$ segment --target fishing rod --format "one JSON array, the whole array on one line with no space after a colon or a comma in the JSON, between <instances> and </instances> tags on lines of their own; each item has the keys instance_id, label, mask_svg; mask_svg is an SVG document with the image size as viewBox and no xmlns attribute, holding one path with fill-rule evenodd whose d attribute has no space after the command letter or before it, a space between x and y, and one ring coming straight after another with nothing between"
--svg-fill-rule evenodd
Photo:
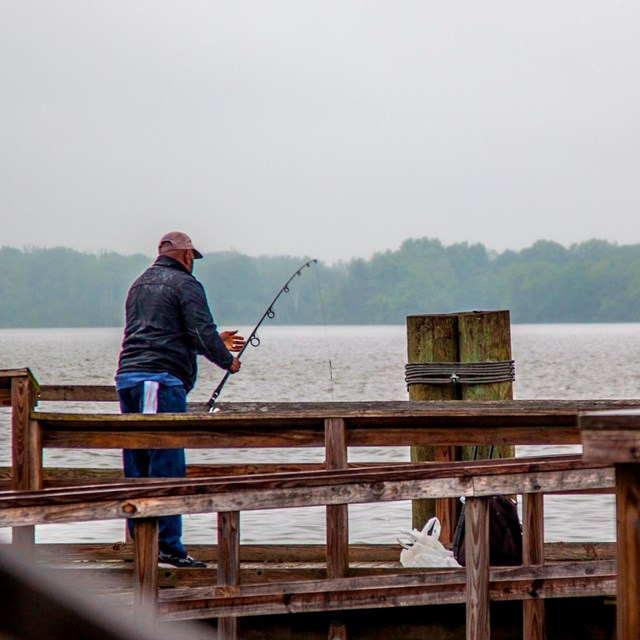
<instances>
[{"instance_id":1,"label":"fishing rod","mask_svg":"<svg viewBox=\"0 0 640 640\"><path fill-rule=\"evenodd\" d=\"M261 341L256 333L266 318L273 319L275 316L274 305L283 293L287 293L290 291L289 286L296 276L301 276L304 268L308 268L313 264L318 262L315 258L302 265L295 271L278 292L267 308L247 339L244 345L236 357L240 358L247 347L248 346L258 347ZM221 381L213 392L209 400L206 405L206 407L210 413L214 412L214 405L223 388L231 374L228 370Z\"/></svg>"}]
</instances>

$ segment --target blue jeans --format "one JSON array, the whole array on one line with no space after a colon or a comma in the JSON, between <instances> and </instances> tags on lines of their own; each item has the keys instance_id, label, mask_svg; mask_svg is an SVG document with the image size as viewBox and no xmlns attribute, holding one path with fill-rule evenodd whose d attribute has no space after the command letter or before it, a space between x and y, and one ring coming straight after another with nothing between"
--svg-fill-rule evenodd
<instances>
[{"instance_id":1,"label":"blue jeans","mask_svg":"<svg viewBox=\"0 0 640 640\"><path fill-rule=\"evenodd\" d=\"M128 478L144 478L185 477L186 469L184 449L123 449L124 476ZM181 541L182 529L182 515L159 516L159 548L160 552L186 558L187 553ZM186 393L183 387L178 387L159 385L157 399L157 413L186 413ZM142 413L144 400L144 381L132 387L118 390L122 414L133 413ZM129 532L133 536L134 519L128 519Z\"/></svg>"}]
</instances>

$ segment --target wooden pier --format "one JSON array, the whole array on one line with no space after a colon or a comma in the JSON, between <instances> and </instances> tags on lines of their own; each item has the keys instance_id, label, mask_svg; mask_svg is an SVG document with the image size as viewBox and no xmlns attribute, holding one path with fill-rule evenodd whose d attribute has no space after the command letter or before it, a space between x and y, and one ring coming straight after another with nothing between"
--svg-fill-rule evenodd
<instances>
[{"instance_id":1,"label":"wooden pier","mask_svg":"<svg viewBox=\"0 0 640 640\"><path fill-rule=\"evenodd\" d=\"M4 490L0 492L0 526L12 526L14 547L41 564L51 557L51 546L35 544L34 527L40 524L136 518L136 540L113 550L98 546L103 562L131 559L132 569L118 571L118 587L106 599L112 607L132 611L134 620L167 622L216 618L218 638L243 637L237 622L246 617L350 611L434 605L465 605L465 638L477 640L491 638L490 602L522 601L522 638L529 640L545 638L545 600L559 598L612 597L621 590L612 545L561 545L562 551L544 544L543 503L544 494L614 492L621 473L611 457L573 455L538 458L386 464L349 463L348 447L559 444L580 444L582 415L614 416L627 409L640 409L640 401L549 401L341 403L221 405L221 413L139 415L39 412L37 401L114 401L116 396L112 387L40 386L28 369L0 372L0 405L11 406L13 468L5 473ZM348 545L348 505L412 499L451 500L466 496L468 566L462 569L403 569L397 561L401 547ZM43 468L43 451L50 448L119 449L125 447L246 448L283 447L325 447L325 464L203 465L189 469L185 480L124 480L119 470L64 470ZM326 507L326 544L321 546L245 547L240 544L241 511L321 505ZM175 513L217 513L218 544L208 548L210 568L199 570L157 570L157 516ZM523 495L523 565L516 567L489 567L488 497L504 494ZM330 637L345 637L349 630L336 621ZM637 540L627 535L621 552L625 558ZM58 557L83 552L59 546ZM639 637L624 634L624 623L618 623L618 638ZM625 514L635 513L626 499ZM626 575L637 566L637 554Z\"/></svg>"}]
</instances>

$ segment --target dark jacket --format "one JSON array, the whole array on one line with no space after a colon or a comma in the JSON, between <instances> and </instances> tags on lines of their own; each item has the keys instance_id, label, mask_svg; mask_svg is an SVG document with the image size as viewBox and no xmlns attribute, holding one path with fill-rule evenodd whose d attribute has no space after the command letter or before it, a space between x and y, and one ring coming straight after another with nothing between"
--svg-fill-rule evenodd
<instances>
[{"instance_id":1,"label":"dark jacket","mask_svg":"<svg viewBox=\"0 0 640 640\"><path fill-rule=\"evenodd\" d=\"M203 287L179 262L167 256L160 256L132 285L127 295L125 332L119 362L118 373L131 372L167 372L182 380L187 392L193 388L197 374L196 354L200 354L224 369L228 369L233 361L233 357L220 338L209 307Z\"/></svg>"}]
</instances>

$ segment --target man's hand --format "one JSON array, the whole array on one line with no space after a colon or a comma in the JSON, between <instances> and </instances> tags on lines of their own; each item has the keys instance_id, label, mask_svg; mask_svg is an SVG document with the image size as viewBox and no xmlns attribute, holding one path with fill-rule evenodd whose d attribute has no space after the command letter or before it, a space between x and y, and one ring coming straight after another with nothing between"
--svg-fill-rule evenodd
<instances>
[{"instance_id":1,"label":"man's hand","mask_svg":"<svg viewBox=\"0 0 640 640\"><path fill-rule=\"evenodd\" d=\"M234 357L231 365L228 370L229 370L229 372L233 374L239 371L241 366L241 363L237 357Z\"/></svg>"},{"instance_id":2,"label":"man's hand","mask_svg":"<svg viewBox=\"0 0 640 640\"><path fill-rule=\"evenodd\" d=\"M225 331L220 333L220 336L228 350L232 352L238 352L242 350L246 342L245 338L236 334L238 330L231 331Z\"/></svg>"}]
</instances>

